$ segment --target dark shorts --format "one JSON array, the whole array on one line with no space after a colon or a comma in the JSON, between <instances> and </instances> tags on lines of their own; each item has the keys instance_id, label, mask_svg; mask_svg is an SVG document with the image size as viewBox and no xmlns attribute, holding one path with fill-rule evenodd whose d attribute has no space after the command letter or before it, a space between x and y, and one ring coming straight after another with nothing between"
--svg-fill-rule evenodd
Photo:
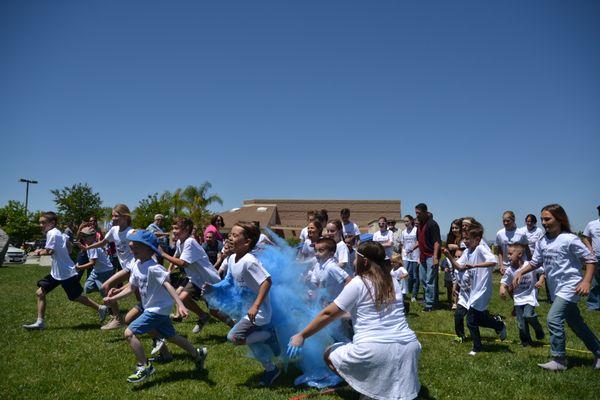
<instances>
[{"instance_id":1,"label":"dark shorts","mask_svg":"<svg viewBox=\"0 0 600 400\"><path fill-rule=\"evenodd\" d=\"M201 289L190 281L188 281L183 290L191 295L193 299L198 301L202 299L201 293Z\"/></svg>"},{"instance_id":2,"label":"dark shorts","mask_svg":"<svg viewBox=\"0 0 600 400\"><path fill-rule=\"evenodd\" d=\"M44 292L46 294L50 292L58 286L62 286L64 290L67 295L68 299L72 301L79 297L84 292L79 280L80 278L78 274L68 279L60 281L55 279L49 274L37 282L37 286L41 288Z\"/></svg>"}]
</instances>

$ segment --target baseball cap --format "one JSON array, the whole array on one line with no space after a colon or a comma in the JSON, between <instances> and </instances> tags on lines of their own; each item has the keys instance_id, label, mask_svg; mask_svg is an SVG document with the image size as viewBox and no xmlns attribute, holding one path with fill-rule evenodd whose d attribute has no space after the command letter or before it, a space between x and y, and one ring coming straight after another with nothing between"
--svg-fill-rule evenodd
<instances>
[{"instance_id":1,"label":"baseball cap","mask_svg":"<svg viewBox=\"0 0 600 400\"><path fill-rule=\"evenodd\" d=\"M155 253L160 254L158 248L158 240L156 236L151 232L146 230L138 229L131 229L126 236L127 240L142 243L146 245L152 249Z\"/></svg>"},{"instance_id":2,"label":"baseball cap","mask_svg":"<svg viewBox=\"0 0 600 400\"><path fill-rule=\"evenodd\" d=\"M91 236L96 234L96 230L90 227L85 227L81 229L80 234L86 236Z\"/></svg>"}]
</instances>

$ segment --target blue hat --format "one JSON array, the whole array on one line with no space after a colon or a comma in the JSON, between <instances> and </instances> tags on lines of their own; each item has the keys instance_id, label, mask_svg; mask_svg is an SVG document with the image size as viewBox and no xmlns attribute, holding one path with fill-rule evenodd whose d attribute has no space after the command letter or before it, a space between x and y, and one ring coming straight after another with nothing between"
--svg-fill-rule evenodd
<instances>
[{"instance_id":1,"label":"blue hat","mask_svg":"<svg viewBox=\"0 0 600 400\"><path fill-rule=\"evenodd\" d=\"M131 229L127 234L126 238L130 241L139 242L144 244L151 248L155 253L160 254L158 248L158 240L154 233L146 230L138 229Z\"/></svg>"}]
</instances>

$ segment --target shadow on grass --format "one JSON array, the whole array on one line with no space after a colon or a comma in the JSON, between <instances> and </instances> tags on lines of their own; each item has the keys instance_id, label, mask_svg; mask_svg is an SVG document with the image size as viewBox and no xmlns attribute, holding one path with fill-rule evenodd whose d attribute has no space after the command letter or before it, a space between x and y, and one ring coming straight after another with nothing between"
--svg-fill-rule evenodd
<instances>
[{"instance_id":1,"label":"shadow on grass","mask_svg":"<svg viewBox=\"0 0 600 400\"><path fill-rule=\"evenodd\" d=\"M132 387L132 391L139 391L147 389L157 385L181 381L190 380L196 381L201 380L206 382L210 386L216 386L216 382L208 378L208 371L204 370L200 371L196 369L193 369L185 371L171 371L163 373L161 372L159 367L153 376L141 383Z\"/></svg>"},{"instance_id":2,"label":"shadow on grass","mask_svg":"<svg viewBox=\"0 0 600 400\"><path fill-rule=\"evenodd\" d=\"M515 351L511 350L508 343L501 343L486 341L484 341L482 352L489 353L509 353L513 354L514 352Z\"/></svg>"},{"instance_id":3,"label":"shadow on grass","mask_svg":"<svg viewBox=\"0 0 600 400\"><path fill-rule=\"evenodd\" d=\"M60 330L79 330L83 331L88 330L100 330L100 325L97 323L82 323L77 325L71 326L60 326L53 329Z\"/></svg>"},{"instance_id":4,"label":"shadow on grass","mask_svg":"<svg viewBox=\"0 0 600 400\"><path fill-rule=\"evenodd\" d=\"M434 398L429 392L428 388L424 385L422 385L417 398L419 399L426 400L435 400L435 396Z\"/></svg>"},{"instance_id":5,"label":"shadow on grass","mask_svg":"<svg viewBox=\"0 0 600 400\"><path fill-rule=\"evenodd\" d=\"M226 343L227 341L227 337L223 335L211 334L209 335L201 338L201 342L204 344L217 344Z\"/></svg>"}]
</instances>

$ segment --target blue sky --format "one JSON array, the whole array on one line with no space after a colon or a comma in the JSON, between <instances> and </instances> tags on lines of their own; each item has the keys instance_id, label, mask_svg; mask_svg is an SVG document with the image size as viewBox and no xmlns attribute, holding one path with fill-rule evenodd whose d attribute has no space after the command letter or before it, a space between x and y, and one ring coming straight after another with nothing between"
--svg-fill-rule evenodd
<instances>
[{"instance_id":1,"label":"blue sky","mask_svg":"<svg viewBox=\"0 0 600 400\"><path fill-rule=\"evenodd\" d=\"M296 1L248 2L144 1L7 1L0 3L0 132L3 150L0 159L0 206L10 199L24 200L24 185L17 180L22 177L41 181L30 191L30 209L53 209L51 189L86 181L101 194L106 206L121 202L134 206L148 194L209 181L225 202L218 210L239 206L245 198L275 198L401 199L403 213L413 213L416 202L426 202L445 232L452 218L471 214L483 222L489 239L499 227L502 210L513 209L521 223L526 214L555 201L564 206L578 230L597 215L595 208L600 202L600 23L600 2L592 1L452 1L402 2Z\"/></svg>"}]
</instances>

